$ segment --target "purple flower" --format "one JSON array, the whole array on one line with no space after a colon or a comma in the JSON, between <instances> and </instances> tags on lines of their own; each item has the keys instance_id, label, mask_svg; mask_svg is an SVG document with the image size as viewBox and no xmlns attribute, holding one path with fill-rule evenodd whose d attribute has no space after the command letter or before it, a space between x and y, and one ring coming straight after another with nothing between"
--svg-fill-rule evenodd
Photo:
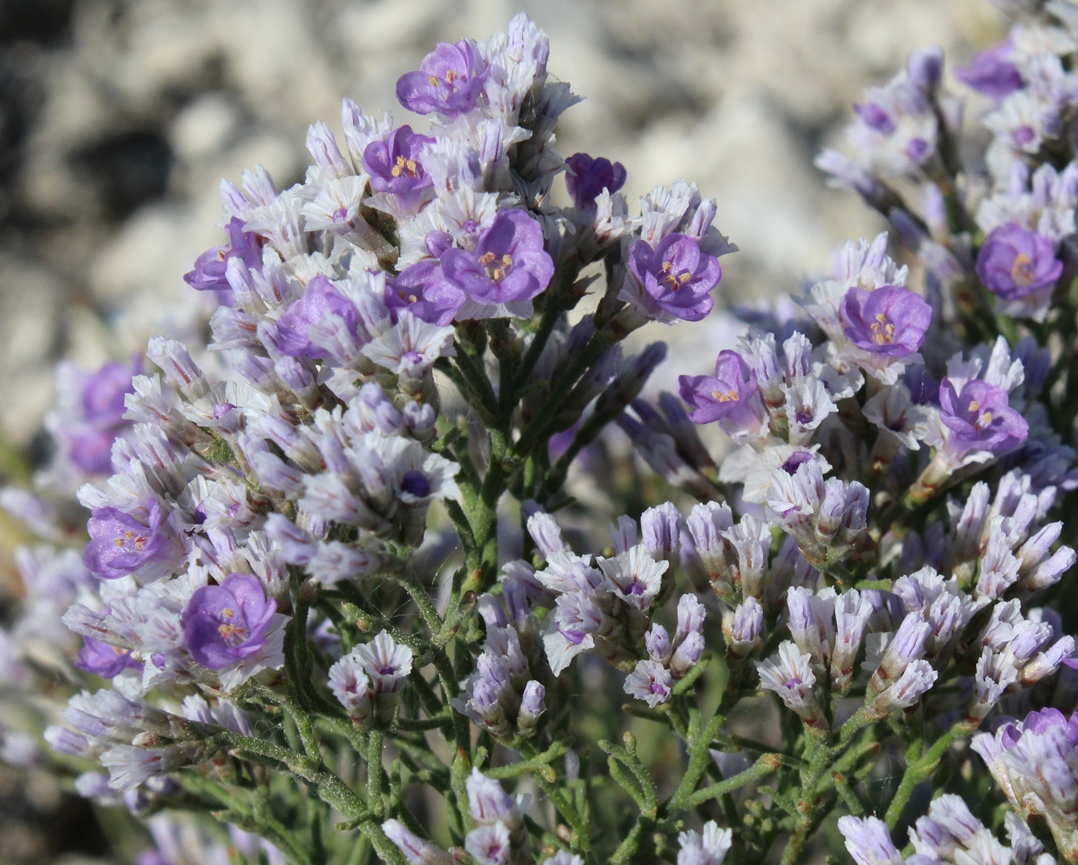
<instances>
[{"instance_id":1,"label":"purple flower","mask_svg":"<svg viewBox=\"0 0 1078 865\"><path fill-rule=\"evenodd\" d=\"M338 292L326 277L319 275L310 280L302 297L292 303L277 321L278 341L277 349L282 353L296 357L323 358L327 353L326 347L311 341L310 328L326 318L336 318L342 321L350 332L356 332L357 316L356 308Z\"/></svg>"},{"instance_id":2,"label":"purple flower","mask_svg":"<svg viewBox=\"0 0 1078 865\"><path fill-rule=\"evenodd\" d=\"M203 586L194 592L182 615L185 643L194 661L209 669L223 669L260 652L263 648L276 611L276 601L271 598L267 599L262 585L255 575L233 572L219 585Z\"/></svg>"},{"instance_id":3,"label":"purple flower","mask_svg":"<svg viewBox=\"0 0 1078 865\"><path fill-rule=\"evenodd\" d=\"M543 291L551 280L554 270L553 260L545 250L542 227L523 210L501 211L487 230L480 235L474 253L455 248L447 250L441 258L442 269L449 281L460 288L474 301L490 305L529 300Z\"/></svg>"},{"instance_id":4,"label":"purple flower","mask_svg":"<svg viewBox=\"0 0 1078 865\"><path fill-rule=\"evenodd\" d=\"M594 158L584 153L576 153L566 159L566 164L569 170L566 174L566 185L575 205L583 209L594 208L595 200L605 188L611 195L621 189L626 179L626 172L621 163L612 163L604 157Z\"/></svg>"},{"instance_id":5,"label":"purple flower","mask_svg":"<svg viewBox=\"0 0 1078 865\"><path fill-rule=\"evenodd\" d=\"M1047 237L1026 229L1015 223L1009 223L996 228L990 233L978 254L975 269L981 282L1003 300L1018 300L1050 287L1059 279L1063 269L1063 263L1056 258L1053 242Z\"/></svg>"},{"instance_id":6,"label":"purple flower","mask_svg":"<svg viewBox=\"0 0 1078 865\"><path fill-rule=\"evenodd\" d=\"M906 288L895 286L882 286L871 293L859 287L852 287L844 297L841 307L841 315L846 324L843 332L856 346L871 353L901 357L917 351L921 345L932 316L931 307L920 296Z\"/></svg>"},{"instance_id":7,"label":"purple flower","mask_svg":"<svg viewBox=\"0 0 1078 865\"><path fill-rule=\"evenodd\" d=\"M1012 47L1008 40L977 54L968 65L955 70L956 76L968 86L996 100L1000 100L1023 87L1024 82L1016 66L1008 60Z\"/></svg>"},{"instance_id":8,"label":"purple flower","mask_svg":"<svg viewBox=\"0 0 1078 865\"><path fill-rule=\"evenodd\" d=\"M695 322L705 317L714 308L710 293L722 277L721 266L716 258L701 251L698 241L677 233L665 236L654 249L644 240L635 241L629 252L628 268L640 282L656 307L676 318Z\"/></svg>"},{"instance_id":9,"label":"purple flower","mask_svg":"<svg viewBox=\"0 0 1078 865\"><path fill-rule=\"evenodd\" d=\"M89 541L81 559L94 575L102 579L117 579L128 575L152 563L163 565L169 564L177 558L177 544L165 521L159 503L152 501L147 509L145 523L114 507L95 508L88 523Z\"/></svg>"},{"instance_id":10,"label":"purple flower","mask_svg":"<svg viewBox=\"0 0 1078 865\"><path fill-rule=\"evenodd\" d=\"M740 430L756 432L766 420L766 414L756 376L738 353L731 350L725 350L719 353L716 363L714 376L679 376L679 392L682 399L695 409L689 413L690 419L699 425L719 420L721 428L730 434Z\"/></svg>"},{"instance_id":11,"label":"purple flower","mask_svg":"<svg viewBox=\"0 0 1078 865\"><path fill-rule=\"evenodd\" d=\"M396 96L404 107L418 114L437 112L450 117L461 115L472 110L489 74L475 53L472 43L461 39L456 44L438 43L434 51L427 55L420 65L420 69L401 76L396 85Z\"/></svg>"},{"instance_id":12,"label":"purple flower","mask_svg":"<svg viewBox=\"0 0 1078 865\"><path fill-rule=\"evenodd\" d=\"M49 419L49 428L57 438L68 445L70 461L79 469L90 474L106 474L112 471L111 452L116 437L130 424L124 420L126 394L133 393L132 376L141 373L141 363L137 361L132 368L120 363L108 363L92 374L85 375L67 367L60 371L60 387L75 391L67 396L75 402L66 411L62 409Z\"/></svg>"},{"instance_id":13,"label":"purple flower","mask_svg":"<svg viewBox=\"0 0 1078 865\"><path fill-rule=\"evenodd\" d=\"M428 259L409 266L394 278L387 278L384 296L386 304L395 322L397 313L402 309L406 309L423 321L444 326L449 325L465 299L464 293L447 280L439 264Z\"/></svg>"},{"instance_id":14,"label":"purple flower","mask_svg":"<svg viewBox=\"0 0 1078 865\"><path fill-rule=\"evenodd\" d=\"M940 420L955 434L952 440L966 450L977 450L999 452L1010 450L1025 440L1028 434L1028 424L1021 414L1010 407L1007 391L981 380L968 381L958 393L948 378L940 386Z\"/></svg>"},{"instance_id":15,"label":"purple flower","mask_svg":"<svg viewBox=\"0 0 1078 865\"><path fill-rule=\"evenodd\" d=\"M143 664L131 658L131 650L117 647L90 637L84 637L84 647L79 651L74 664L80 669L94 674L103 678L111 678L130 668L141 668Z\"/></svg>"},{"instance_id":16,"label":"purple flower","mask_svg":"<svg viewBox=\"0 0 1078 865\"><path fill-rule=\"evenodd\" d=\"M410 126L406 125L393 130L386 140L374 140L364 150L362 161L363 168L371 175L371 187L380 192L386 192L395 195L403 208L416 209L425 191L433 186L433 179L424 171L420 157L424 149L435 142L433 138L414 133Z\"/></svg>"},{"instance_id":17,"label":"purple flower","mask_svg":"<svg viewBox=\"0 0 1078 865\"><path fill-rule=\"evenodd\" d=\"M196 260L193 270L184 275L184 281L193 288L200 291L211 290L226 290L230 288L226 278L227 265L230 258L240 258L250 269L261 270L263 240L258 234L245 232L243 220L233 217L226 228L229 238L229 245L212 248L201 254Z\"/></svg>"}]
</instances>

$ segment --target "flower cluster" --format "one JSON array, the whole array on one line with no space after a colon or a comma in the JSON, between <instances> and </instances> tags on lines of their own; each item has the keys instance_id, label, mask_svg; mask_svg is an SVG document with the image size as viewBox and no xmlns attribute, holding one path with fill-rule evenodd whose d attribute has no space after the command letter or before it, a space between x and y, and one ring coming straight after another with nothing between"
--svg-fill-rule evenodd
<instances>
[{"instance_id":1,"label":"flower cluster","mask_svg":"<svg viewBox=\"0 0 1078 865\"><path fill-rule=\"evenodd\" d=\"M976 58L958 77L986 96L984 154L961 141L962 101L945 87L942 53L926 50L855 106L851 159L828 150L819 163L889 218L892 231L838 248L831 272L809 283L796 306L715 312L722 256L734 248L712 225L718 206L683 180L627 203L625 168L607 158L555 151L555 123L577 98L547 71L547 37L523 14L491 39L440 44L396 84L401 106L430 120L424 133L343 103L341 138L319 122L307 134L313 162L302 182L281 190L261 168L222 185L227 243L198 257L186 283L217 296L205 348L158 336L138 362L86 375L63 369L64 396L48 423L58 448L35 493L6 491L2 500L49 543L19 554L27 596L20 622L0 634L0 676L22 695L42 690L40 667L60 670L69 684L41 703L50 751L1 728L4 759L49 761L86 796L143 815L173 807L213 812L231 825L250 856L291 861L509 865L674 861L681 865L763 861L778 844L793 864L834 811L848 851L859 864L1078 861L1078 683L1067 574L1077 559L1065 512L1077 487L1078 371L1074 370L1077 170L1072 159L1077 18L1055 3L1031 3L1005 43ZM680 377L678 395L644 391L667 347L657 342L630 356L628 335L650 323L685 325L723 314L740 335ZM177 865L175 825L156 822L157 860ZM904 826L916 852L904 859L891 837ZM925 817L906 812L938 791Z\"/></svg>"}]
</instances>

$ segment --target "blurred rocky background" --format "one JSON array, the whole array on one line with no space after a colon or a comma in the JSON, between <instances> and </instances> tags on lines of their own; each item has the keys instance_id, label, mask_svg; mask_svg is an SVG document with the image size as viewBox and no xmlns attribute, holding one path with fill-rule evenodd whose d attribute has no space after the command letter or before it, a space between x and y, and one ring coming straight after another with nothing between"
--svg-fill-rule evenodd
<instances>
[{"instance_id":1,"label":"blurred rocky background","mask_svg":"<svg viewBox=\"0 0 1078 865\"><path fill-rule=\"evenodd\" d=\"M873 235L881 226L852 196L827 189L811 161L822 144L837 142L851 104L867 86L894 75L914 47L940 43L954 62L1003 35L1005 21L986 0L503 0L0 0L0 483L10 482L40 457L39 423L53 396L53 362L67 356L86 368L130 356L155 332L185 333L206 314L181 278L201 251L221 241L218 181L262 162L282 187L301 178L309 159L303 144L307 125L320 118L339 128L340 101L347 94L371 114L393 108L393 83L439 41L487 37L524 9L552 36L550 70L587 99L567 114L559 135L564 155L580 150L622 162L629 172L625 192L636 195L684 176L718 199L717 224L743 251L724 261L727 296L742 299L794 289L805 275L827 268L832 248L844 239ZM88 814L41 779L18 779L0 768L0 865L63 861L103 855L108 846ZM718 351L706 326L663 333L697 374ZM0 571L10 576L12 533L0 524Z\"/></svg>"}]
</instances>

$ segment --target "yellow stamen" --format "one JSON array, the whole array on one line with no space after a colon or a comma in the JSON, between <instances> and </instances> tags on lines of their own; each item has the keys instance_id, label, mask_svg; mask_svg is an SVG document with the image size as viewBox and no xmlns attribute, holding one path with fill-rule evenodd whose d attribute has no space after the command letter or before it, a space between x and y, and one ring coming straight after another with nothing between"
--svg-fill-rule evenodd
<instances>
[{"instance_id":1,"label":"yellow stamen","mask_svg":"<svg viewBox=\"0 0 1078 865\"><path fill-rule=\"evenodd\" d=\"M413 178L417 177L417 162L413 159L402 156L398 156L391 171L391 175L396 178L405 174Z\"/></svg>"},{"instance_id":2,"label":"yellow stamen","mask_svg":"<svg viewBox=\"0 0 1078 865\"><path fill-rule=\"evenodd\" d=\"M673 274L673 262L669 261L663 261L662 268L663 275L659 281L670 286L672 291L677 291L684 284L691 280L692 274L687 271L683 271L679 274Z\"/></svg>"},{"instance_id":3,"label":"yellow stamen","mask_svg":"<svg viewBox=\"0 0 1078 865\"><path fill-rule=\"evenodd\" d=\"M880 312L875 315L875 320L870 326L873 342L878 345L890 344L894 342L895 326L889 321L884 313Z\"/></svg>"},{"instance_id":4,"label":"yellow stamen","mask_svg":"<svg viewBox=\"0 0 1078 865\"><path fill-rule=\"evenodd\" d=\"M236 637L246 637L246 630L241 626L229 624L221 624L218 628L218 632L222 639L229 641Z\"/></svg>"},{"instance_id":5,"label":"yellow stamen","mask_svg":"<svg viewBox=\"0 0 1078 865\"><path fill-rule=\"evenodd\" d=\"M1031 257L1025 253L1019 253L1015 258L1011 270L1011 278L1017 285L1025 287L1032 283L1034 275Z\"/></svg>"},{"instance_id":6,"label":"yellow stamen","mask_svg":"<svg viewBox=\"0 0 1078 865\"><path fill-rule=\"evenodd\" d=\"M739 396L735 389L724 392L720 390L712 391L712 398L720 402L724 403L732 401L739 401Z\"/></svg>"}]
</instances>

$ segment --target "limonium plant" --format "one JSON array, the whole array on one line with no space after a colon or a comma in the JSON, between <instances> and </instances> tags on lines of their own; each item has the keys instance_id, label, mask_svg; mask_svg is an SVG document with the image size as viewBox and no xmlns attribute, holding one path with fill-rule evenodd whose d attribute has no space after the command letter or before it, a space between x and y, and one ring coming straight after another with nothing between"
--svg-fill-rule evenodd
<instances>
[{"instance_id":1,"label":"limonium plant","mask_svg":"<svg viewBox=\"0 0 1078 865\"><path fill-rule=\"evenodd\" d=\"M1078 11L1066 2L1005 2L1013 23L1005 40L950 72L932 47L855 105L847 149L822 152L818 166L888 219L889 232L840 246L831 272L788 301L716 311L728 241L713 224L717 204L684 178L632 198L616 155L559 154L553 131L578 97L547 72L548 38L523 14L490 39L439 44L397 83L396 99L427 132L343 102L341 135L316 122L306 140L313 161L303 182L282 190L262 168L223 183L222 244L195 260L186 283L216 299L205 346L156 337L138 360L88 373L61 367L59 400L47 421L56 452L33 490L6 489L2 500L42 541L18 553L26 594L19 616L0 636L0 676L24 711L2 731L6 761L49 768L101 806L131 813L149 828L139 865L211 862L575 865L667 862L679 865L819 861L823 851L857 864L1078 863L1078 657L1068 605L1076 487L1078 285ZM682 363L677 395L646 388L667 347L638 337L709 326L715 316L742 322L740 339Z\"/></svg>"}]
</instances>

